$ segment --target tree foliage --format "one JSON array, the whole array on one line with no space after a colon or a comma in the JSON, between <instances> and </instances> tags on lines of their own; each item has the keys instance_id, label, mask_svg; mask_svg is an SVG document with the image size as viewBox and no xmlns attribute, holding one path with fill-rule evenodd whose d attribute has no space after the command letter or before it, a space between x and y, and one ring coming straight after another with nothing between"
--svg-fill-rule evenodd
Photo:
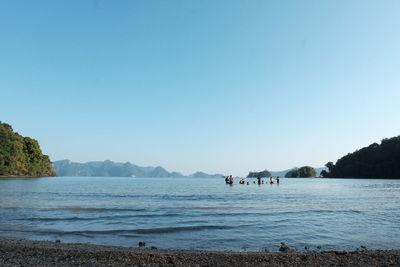
<instances>
[{"instance_id":1,"label":"tree foliage","mask_svg":"<svg viewBox=\"0 0 400 267\"><path fill-rule=\"evenodd\" d=\"M400 178L400 136L399 136L388 139L383 139L381 144L374 143L369 146L348 154L337 161L336 164L331 163L327 163L326 166L329 170L329 172L322 173L323 176L329 178Z\"/></svg>"},{"instance_id":2,"label":"tree foliage","mask_svg":"<svg viewBox=\"0 0 400 267\"><path fill-rule=\"evenodd\" d=\"M257 172L249 172L248 176L246 176L250 178L251 177L255 178L253 177L270 177L271 175L271 173L267 170L263 170L265 171Z\"/></svg>"},{"instance_id":3,"label":"tree foliage","mask_svg":"<svg viewBox=\"0 0 400 267\"><path fill-rule=\"evenodd\" d=\"M43 155L37 140L28 137L24 137L13 131L12 127L8 124L0 122L0 176L55 176L56 174L47 155Z\"/></svg>"},{"instance_id":4,"label":"tree foliage","mask_svg":"<svg viewBox=\"0 0 400 267\"><path fill-rule=\"evenodd\" d=\"M314 177L316 176L316 172L315 169L309 166L304 166L300 168L296 168L286 173L285 176L287 178L307 178Z\"/></svg>"}]
</instances>

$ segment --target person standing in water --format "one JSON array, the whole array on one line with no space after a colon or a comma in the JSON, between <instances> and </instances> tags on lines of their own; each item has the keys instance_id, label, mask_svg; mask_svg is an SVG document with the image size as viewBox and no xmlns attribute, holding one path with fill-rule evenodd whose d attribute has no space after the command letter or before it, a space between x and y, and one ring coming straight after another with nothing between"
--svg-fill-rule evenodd
<instances>
[{"instance_id":1,"label":"person standing in water","mask_svg":"<svg viewBox=\"0 0 400 267\"><path fill-rule=\"evenodd\" d=\"M261 177L259 175L257 178L258 184L261 184Z\"/></svg>"},{"instance_id":2,"label":"person standing in water","mask_svg":"<svg viewBox=\"0 0 400 267\"><path fill-rule=\"evenodd\" d=\"M279 176L277 176L276 181L278 185L279 183Z\"/></svg>"}]
</instances>

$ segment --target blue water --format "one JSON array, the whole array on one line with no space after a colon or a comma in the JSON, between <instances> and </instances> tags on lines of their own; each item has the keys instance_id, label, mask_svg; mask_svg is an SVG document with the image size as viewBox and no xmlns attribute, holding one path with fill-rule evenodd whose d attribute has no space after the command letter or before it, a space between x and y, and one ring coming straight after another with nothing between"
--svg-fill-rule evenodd
<instances>
[{"instance_id":1,"label":"blue water","mask_svg":"<svg viewBox=\"0 0 400 267\"><path fill-rule=\"evenodd\" d=\"M136 247L139 241L145 241L148 246L170 249L225 250L244 251L277 251L281 241L300 252L306 246L313 250L353 250L363 246L373 249L400 249L400 180L311 179L281 179L281 184L247 185L225 185L223 178L132 178L58 177L31 179L0 179L0 236L14 237L37 240L52 240L59 239L63 242L75 242Z\"/></svg>"}]
</instances>

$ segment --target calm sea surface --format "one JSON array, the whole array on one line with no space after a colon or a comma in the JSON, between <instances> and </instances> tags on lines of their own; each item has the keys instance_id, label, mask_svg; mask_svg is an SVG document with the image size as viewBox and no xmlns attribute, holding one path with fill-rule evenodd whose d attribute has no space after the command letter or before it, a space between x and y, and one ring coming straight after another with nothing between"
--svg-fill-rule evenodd
<instances>
[{"instance_id":1,"label":"calm sea surface","mask_svg":"<svg viewBox=\"0 0 400 267\"><path fill-rule=\"evenodd\" d=\"M59 239L63 242L76 242L137 247L138 241L145 241L148 246L170 249L225 250L244 251L277 251L281 241L297 250L303 250L306 245L312 250L353 250L362 246L378 249L400 248L400 180L309 179L281 179L280 185L272 184L257 185L252 183L248 185L226 185L224 179L180 178L134 178L58 177L33 179L0 179L0 236L42 240L52 240Z\"/></svg>"}]
</instances>

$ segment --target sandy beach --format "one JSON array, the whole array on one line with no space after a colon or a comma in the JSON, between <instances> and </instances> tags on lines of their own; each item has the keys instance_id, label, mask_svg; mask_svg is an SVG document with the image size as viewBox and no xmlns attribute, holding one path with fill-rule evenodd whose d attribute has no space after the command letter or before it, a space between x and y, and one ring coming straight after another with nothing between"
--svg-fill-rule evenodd
<instances>
[{"instance_id":1,"label":"sandy beach","mask_svg":"<svg viewBox=\"0 0 400 267\"><path fill-rule=\"evenodd\" d=\"M148 248L133 248L80 244L70 244L47 241L34 241L0 238L0 266L174 266L273 266L400 266L400 250L370 250L347 252L333 251L325 252L295 253L245 252L227 252L172 250L163 250Z\"/></svg>"}]
</instances>

